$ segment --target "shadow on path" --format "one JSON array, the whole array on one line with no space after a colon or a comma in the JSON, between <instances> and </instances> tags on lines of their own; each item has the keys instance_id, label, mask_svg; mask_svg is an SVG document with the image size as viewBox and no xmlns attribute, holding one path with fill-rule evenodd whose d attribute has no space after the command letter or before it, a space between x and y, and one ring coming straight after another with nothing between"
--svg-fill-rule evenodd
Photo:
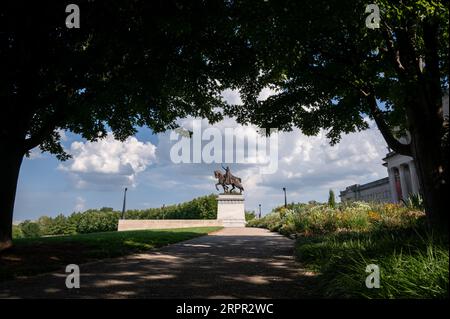
<instances>
[{"instance_id":1,"label":"shadow on path","mask_svg":"<svg viewBox=\"0 0 450 319\"><path fill-rule=\"evenodd\" d=\"M303 271L293 257L293 241L282 236L263 229L249 228L225 228L219 232L144 253L94 262L80 265L80 289L67 289L65 285L66 275L63 268L60 272L7 282L0 284L0 298L304 298L313 297L307 292L316 279L307 272Z\"/></svg>"}]
</instances>

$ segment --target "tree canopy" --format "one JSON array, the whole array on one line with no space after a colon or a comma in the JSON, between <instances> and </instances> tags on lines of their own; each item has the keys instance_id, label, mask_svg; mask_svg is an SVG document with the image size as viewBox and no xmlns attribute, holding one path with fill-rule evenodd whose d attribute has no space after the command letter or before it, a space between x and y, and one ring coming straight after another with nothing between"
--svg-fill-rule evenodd
<instances>
[{"instance_id":1,"label":"tree canopy","mask_svg":"<svg viewBox=\"0 0 450 319\"><path fill-rule=\"evenodd\" d=\"M248 57L245 43L233 32L234 24L227 13L230 9L226 2L216 1L77 1L80 11L80 28L66 28L66 4L59 1L26 4L19 1L7 5L2 12L1 20L6 21L6 31L2 33L0 59L6 62L1 82L2 96L8 97L6 104L2 109L1 126L7 128L2 131L3 138L18 134L27 136L23 148L27 151L39 145L42 150L57 154L62 159L68 158L59 144L58 129L69 130L91 140L104 136L108 126L113 132L115 137L122 140L134 133L136 126L147 126L157 133L173 126L176 119L190 115L204 117L216 122L222 116L214 109L224 105L220 93L227 84L233 82L230 71L236 74L245 73Z\"/></svg>"},{"instance_id":2,"label":"tree canopy","mask_svg":"<svg viewBox=\"0 0 450 319\"><path fill-rule=\"evenodd\" d=\"M223 117L218 110L224 103L220 93L228 86L237 85L241 78L252 70L252 55L246 41L236 33L235 19L231 18L232 3L227 1L155 1L133 0L94 1L84 0L76 1L80 11L80 28L66 27L66 3L56 0L41 2L19 1L3 2L0 9L0 59L1 63L0 90L2 105L0 112L0 180L0 250L11 246L12 220L17 182L23 156L36 147L54 154L63 161L69 157L60 144L60 130L69 130L91 141L104 137L110 129L116 139L123 140L135 133L136 126L147 126L157 133L175 126L176 119L190 115L208 118L212 123Z\"/></svg>"},{"instance_id":3,"label":"tree canopy","mask_svg":"<svg viewBox=\"0 0 450 319\"><path fill-rule=\"evenodd\" d=\"M427 96L437 108L441 108L441 98L443 91L448 90L448 50L449 46L448 31L449 9L443 1L376 1L380 9L380 28L373 29L366 27L366 1L342 0L316 0L312 1L241 1L240 29L256 53L260 72L256 78L250 75L241 90L246 107L234 106L229 108L229 114L237 116L239 122L252 122L264 127L277 127L286 131L298 126L305 134L314 135L324 128L333 144L339 141L341 134L368 128L366 117L374 118L391 148L410 155L411 151L401 145L393 138L389 127L408 128L407 115L411 100L418 98L417 86L423 84L427 89ZM263 101L257 99L263 87L272 87L277 93ZM423 107L424 114L433 111Z\"/></svg>"}]
</instances>

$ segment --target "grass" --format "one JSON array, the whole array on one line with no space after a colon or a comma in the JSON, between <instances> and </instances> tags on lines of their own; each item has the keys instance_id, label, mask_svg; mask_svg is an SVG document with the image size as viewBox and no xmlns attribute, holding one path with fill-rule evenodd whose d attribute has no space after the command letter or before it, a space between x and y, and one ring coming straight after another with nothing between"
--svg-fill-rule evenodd
<instances>
[{"instance_id":1,"label":"grass","mask_svg":"<svg viewBox=\"0 0 450 319\"><path fill-rule=\"evenodd\" d=\"M366 203L339 204L335 209L323 204L303 204L293 205L287 209L278 208L263 219L252 221L248 224L257 227L264 227L296 238L296 257L306 269L316 272L317 283L314 288L313 294L333 298L448 298L449 267L448 234L432 233L426 226L424 213L417 209L401 205ZM364 283L368 274L365 267L370 264L378 265L380 270L380 288L368 289Z\"/></svg>"},{"instance_id":2,"label":"grass","mask_svg":"<svg viewBox=\"0 0 450 319\"><path fill-rule=\"evenodd\" d=\"M319 273L318 280L317 293L326 297L357 298L448 298L448 243L439 236L434 236L427 233L421 234L416 230L381 231L362 233L351 233L331 234L309 237L298 237L296 245L296 257L308 268ZM378 265L380 270L380 289L368 289L365 285L365 280L368 275L365 267L370 264Z\"/></svg>"},{"instance_id":3,"label":"grass","mask_svg":"<svg viewBox=\"0 0 450 319\"><path fill-rule=\"evenodd\" d=\"M220 229L220 227L201 227L197 228L190 228L159 230L147 230L97 233L62 236L18 239L14 240L14 247L0 254L0 281L10 280L22 276L34 275L59 269L63 266L72 263L78 264L101 259L121 256L167 245L201 236Z\"/></svg>"}]
</instances>

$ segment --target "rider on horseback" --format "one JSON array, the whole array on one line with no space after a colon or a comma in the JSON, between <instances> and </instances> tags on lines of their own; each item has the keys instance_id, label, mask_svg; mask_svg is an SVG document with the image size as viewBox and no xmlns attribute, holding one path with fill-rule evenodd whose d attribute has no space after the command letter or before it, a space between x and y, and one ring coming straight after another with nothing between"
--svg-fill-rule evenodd
<instances>
[{"instance_id":1,"label":"rider on horseback","mask_svg":"<svg viewBox=\"0 0 450 319\"><path fill-rule=\"evenodd\" d=\"M244 189L241 183L241 178L235 176L231 174L231 172L229 166L225 168L222 164L222 168L225 170L225 174L222 174L222 172L218 170L214 171L214 175L218 180L218 184L217 182L215 186L218 191L218 185L221 185L223 188L225 193L227 193L232 192L235 188L239 189L241 194ZM228 190L228 186L226 186L231 184L232 188L229 192Z\"/></svg>"},{"instance_id":2,"label":"rider on horseback","mask_svg":"<svg viewBox=\"0 0 450 319\"><path fill-rule=\"evenodd\" d=\"M222 168L225 170L225 174L224 176L225 180L225 184L232 184L231 179L233 175L231 174L229 166L228 166L225 168L222 164Z\"/></svg>"}]
</instances>

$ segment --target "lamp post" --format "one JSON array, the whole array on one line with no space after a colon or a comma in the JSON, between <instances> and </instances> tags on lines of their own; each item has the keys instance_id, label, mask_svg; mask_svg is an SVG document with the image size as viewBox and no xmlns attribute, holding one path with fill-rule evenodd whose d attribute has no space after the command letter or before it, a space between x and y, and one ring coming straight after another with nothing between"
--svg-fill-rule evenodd
<instances>
[{"instance_id":1,"label":"lamp post","mask_svg":"<svg viewBox=\"0 0 450 319\"><path fill-rule=\"evenodd\" d=\"M126 206L126 198L127 188L125 188L124 191L124 193L123 206L121 219L124 219Z\"/></svg>"},{"instance_id":2,"label":"lamp post","mask_svg":"<svg viewBox=\"0 0 450 319\"><path fill-rule=\"evenodd\" d=\"M261 217L261 204L259 204L259 220Z\"/></svg>"},{"instance_id":3,"label":"lamp post","mask_svg":"<svg viewBox=\"0 0 450 319\"><path fill-rule=\"evenodd\" d=\"M285 204L284 205L286 209L287 207L287 200L286 193L286 189L287 188L283 187L284 194L284 198Z\"/></svg>"}]
</instances>

